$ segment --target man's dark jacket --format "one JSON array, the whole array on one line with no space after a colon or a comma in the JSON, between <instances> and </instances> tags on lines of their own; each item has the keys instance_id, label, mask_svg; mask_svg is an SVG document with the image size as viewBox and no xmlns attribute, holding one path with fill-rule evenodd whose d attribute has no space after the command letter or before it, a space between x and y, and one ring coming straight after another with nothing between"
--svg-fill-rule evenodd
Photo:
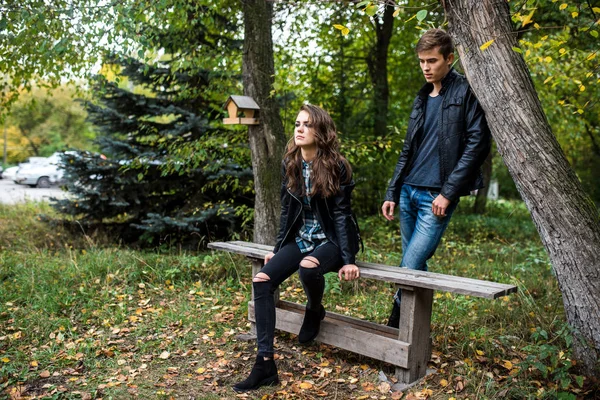
<instances>
[{"instance_id":1,"label":"man's dark jacket","mask_svg":"<svg viewBox=\"0 0 600 400\"><path fill-rule=\"evenodd\" d=\"M440 175L442 184L441 193L447 200L455 201L461 196L469 194L471 190L483 188L483 180L480 168L489 153L491 143L490 134L483 110L475 96L472 92L465 77L452 69L441 82L442 86L440 93L443 97L439 118L438 138L440 165ZM400 190L404 180L414 161L417 150L418 135L422 135L425 116L425 108L428 97L433 88L433 84L427 83L420 90L414 102L402 153L400 155L392 178L389 184L385 197L385 201L399 202Z\"/></svg>"},{"instance_id":2,"label":"man's dark jacket","mask_svg":"<svg viewBox=\"0 0 600 400\"><path fill-rule=\"evenodd\" d=\"M351 194L356 183L350 178L346 183L347 172L343 163L339 163L341 170L340 176L341 180L340 189L337 194L326 198L316 195L311 197L311 207L328 240L339 247L341 257L345 265L350 264L355 264L355 256L359 250L360 237L358 227L351 208ZM294 194L287 187L287 182L284 164L282 170L281 203L280 229L273 253L277 253L279 249L289 242L295 240L296 235L302 224L302 211L303 205L300 194Z\"/></svg>"}]
</instances>

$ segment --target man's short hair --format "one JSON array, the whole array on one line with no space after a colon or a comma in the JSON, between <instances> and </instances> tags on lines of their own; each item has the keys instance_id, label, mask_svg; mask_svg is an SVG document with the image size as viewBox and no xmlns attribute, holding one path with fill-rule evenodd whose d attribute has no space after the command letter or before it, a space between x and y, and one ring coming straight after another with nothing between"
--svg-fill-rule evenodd
<instances>
[{"instance_id":1,"label":"man's short hair","mask_svg":"<svg viewBox=\"0 0 600 400\"><path fill-rule=\"evenodd\" d=\"M425 51L429 51L434 49L439 46L439 50L445 59L454 52L454 47L451 36L445 31L441 29L434 28L427 31L422 35L417 44L416 49L417 53Z\"/></svg>"}]
</instances>

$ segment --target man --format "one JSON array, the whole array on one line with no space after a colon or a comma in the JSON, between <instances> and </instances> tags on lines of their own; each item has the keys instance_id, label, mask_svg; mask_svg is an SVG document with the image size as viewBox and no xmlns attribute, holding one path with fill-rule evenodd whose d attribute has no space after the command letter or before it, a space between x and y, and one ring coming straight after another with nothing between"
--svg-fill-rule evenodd
<instances>
[{"instance_id":1,"label":"man","mask_svg":"<svg viewBox=\"0 0 600 400\"><path fill-rule=\"evenodd\" d=\"M426 261L432 257L437 247L461 196L483 187L483 180L480 168L490 150L490 134L484 114L465 77L453 70L454 50L451 37L442 29L431 29L424 34L417 43L416 50L422 71L427 82L419 92L413 104L403 149L388 187L382 207L382 215L390 221L394 219L394 211L399 203L403 256L400 266L418 270L427 270ZM401 293L399 289L394 298L393 308L388 322L388 326L399 327Z\"/></svg>"}]
</instances>

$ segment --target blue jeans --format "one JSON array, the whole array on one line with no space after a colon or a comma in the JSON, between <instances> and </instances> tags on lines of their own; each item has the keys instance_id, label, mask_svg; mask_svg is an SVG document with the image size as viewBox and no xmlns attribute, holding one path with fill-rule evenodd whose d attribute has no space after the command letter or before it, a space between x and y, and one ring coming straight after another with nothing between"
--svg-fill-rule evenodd
<instances>
[{"instance_id":1,"label":"blue jeans","mask_svg":"<svg viewBox=\"0 0 600 400\"><path fill-rule=\"evenodd\" d=\"M400 224L402 241L403 255L400 266L416 270L427 271L427 260L433 256L454 211L459 201L454 201L448 206L445 217L439 217L433 214L432 202L440 193L426 189L404 184L401 189L400 200ZM396 303L400 306L401 292L400 288L395 296Z\"/></svg>"},{"instance_id":2,"label":"blue jeans","mask_svg":"<svg viewBox=\"0 0 600 400\"><path fill-rule=\"evenodd\" d=\"M307 309L315 311L320 309L325 286L324 274L331 272L337 272L344 265L338 246L331 242L327 242L319 246L311 252L302 254L295 241L291 241L280 249L266 265L260 271L269 276L269 280L260 282L253 282L258 355L265 357L273 357L274 349L274 335L276 320L276 313L273 295L278 286L295 272L299 270L299 277L307 296ZM318 266L314 268L306 268L300 267L300 262L307 256L313 256L318 262Z\"/></svg>"}]
</instances>

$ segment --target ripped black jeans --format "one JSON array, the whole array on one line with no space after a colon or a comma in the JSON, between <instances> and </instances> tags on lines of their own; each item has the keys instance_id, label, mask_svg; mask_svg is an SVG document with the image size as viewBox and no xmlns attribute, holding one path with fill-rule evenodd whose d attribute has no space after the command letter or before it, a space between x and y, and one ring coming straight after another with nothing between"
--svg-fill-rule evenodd
<instances>
[{"instance_id":1,"label":"ripped black jeans","mask_svg":"<svg viewBox=\"0 0 600 400\"><path fill-rule=\"evenodd\" d=\"M307 298L307 309L318 311L322 301L325 286L324 275L330 272L338 272L343 263L338 246L330 242L324 243L311 252L302 254L294 240L280 249L266 265L260 271L268 276L270 280L259 282L253 281L256 325L258 350L258 356L273 357L274 351L273 347L276 315L273 294L280 284L298 270L300 279L303 285ZM315 268L300 267L301 261L307 257L314 257L318 262Z\"/></svg>"}]
</instances>

